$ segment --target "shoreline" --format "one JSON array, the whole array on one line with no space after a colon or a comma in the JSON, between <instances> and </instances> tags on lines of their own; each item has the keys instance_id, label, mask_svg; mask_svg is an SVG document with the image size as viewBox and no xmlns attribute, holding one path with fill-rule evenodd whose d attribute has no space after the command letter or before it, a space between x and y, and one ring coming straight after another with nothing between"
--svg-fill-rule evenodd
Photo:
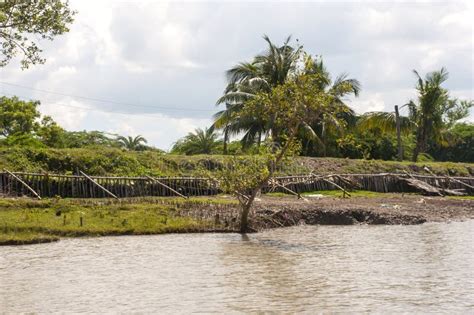
<instances>
[{"instance_id":1,"label":"shoreline","mask_svg":"<svg viewBox=\"0 0 474 315\"><path fill-rule=\"evenodd\" d=\"M4 226L0 228L0 246L24 245L54 242L64 237L92 237L120 235L149 235L179 233L238 233L238 204L227 195L210 198L194 198L190 201L176 198L155 198L149 199L112 201L96 200L51 200L37 201L25 198L11 199L0 199L0 217L4 222ZM474 198L428 197L410 194L384 194L365 192L354 193L352 198L338 198L332 192L327 195L317 194L307 194L300 201L294 197L265 195L258 199L251 213L250 224L252 233L270 229L300 225L353 225L358 224L381 225L414 225L429 222L439 222L462 221L474 219Z\"/></svg>"}]
</instances>

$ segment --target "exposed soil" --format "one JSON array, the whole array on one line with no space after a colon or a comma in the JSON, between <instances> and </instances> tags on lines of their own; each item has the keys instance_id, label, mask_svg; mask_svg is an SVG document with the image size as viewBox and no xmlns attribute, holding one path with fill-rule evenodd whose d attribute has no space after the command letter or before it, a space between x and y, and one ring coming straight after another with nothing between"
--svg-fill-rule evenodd
<instances>
[{"instance_id":1,"label":"exposed soil","mask_svg":"<svg viewBox=\"0 0 474 315\"><path fill-rule=\"evenodd\" d=\"M264 197L255 203L254 212L252 218L251 225L254 230L302 224L348 225L353 224L420 224L426 222L436 222L459 221L470 219L474 219L474 200L454 199L439 197L429 197L409 195L396 195L388 194L384 197L359 197L346 199L326 197L320 199L312 198L306 198L306 200L299 200L289 197Z\"/></svg>"}]
</instances>

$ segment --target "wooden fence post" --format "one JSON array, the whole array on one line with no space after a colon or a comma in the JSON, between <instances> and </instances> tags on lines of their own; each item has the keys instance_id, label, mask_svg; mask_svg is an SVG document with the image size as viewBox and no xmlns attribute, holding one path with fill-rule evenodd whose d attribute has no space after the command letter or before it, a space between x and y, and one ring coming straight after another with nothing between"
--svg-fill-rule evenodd
<instances>
[{"instance_id":1,"label":"wooden fence post","mask_svg":"<svg viewBox=\"0 0 474 315\"><path fill-rule=\"evenodd\" d=\"M154 178L147 175L146 176L147 178L160 185L165 188L182 197L185 199L188 199L188 197L182 194L165 184L161 182Z\"/></svg>"},{"instance_id":2,"label":"wooden fence post","mask_svg":"<svg viewBox=\"0 0 474 315\"><path fill-rule=\"evenodd\" d=\"M40 200L41 200L41 196L32 188L27 184L20 178L11 172L6 169L3 169L3 170L23 185L31 192Z\"/></svg>"},{"instance_id":3,"label":"wooden fence post","mask_svg":"<svg viewBox=\"0 0 474 315\"><path fill-rule=\"evenodd\" d=\"M79 171L81 175L83 175L85 177L95 185L104 191L109 195L116 199L118 199L118 197L101 185L96 181L83 172L81 171Z\"/></svg>"}]
</instances>

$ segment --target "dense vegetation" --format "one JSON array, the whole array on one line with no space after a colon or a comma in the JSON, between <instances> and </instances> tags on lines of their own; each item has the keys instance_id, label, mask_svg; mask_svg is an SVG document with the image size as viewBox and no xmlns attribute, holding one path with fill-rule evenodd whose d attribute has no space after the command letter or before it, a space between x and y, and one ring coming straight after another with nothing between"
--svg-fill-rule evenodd
<instances>
[{"instance_id":1,"label":"dense vegetation","mask_svg":"<svg viewBox=\"0 0 474 315\"><path fill-rule=\"evenodd\" d=\"M265 37L268 49L248 62L242 62L227 71L228 84L216 104L226 106L215 115L214 123L209 128L199 129L177 141L169 154L146 144L146 139L139 135L134 137L111 134L99 131L66 131L49 116L44 116L38 111L39 101L27 101L14 97L0 97L0 163L14 170L46 171L69 173L82 168L93 174L167 174L178 169L172 164L177 160L187 160L172 155L232 155L255 156L264 155L268 148L281 147L291 127L290 122L285 126L280 123L287 117L287 111L269 111L265 101L288 89L300 78L312 78L306 92L325 100L324 106L306 108L295 135L298 145L297 153L302 156L379 160L396 160L398 151L396 115L392 112L376 112L357 115L350 107L348 96L357 97L361 90L360 82L343 73L333 79L320 56L313 56L306 52L301 45L292 46L289 39L281 46L277 46ZM406 103L409 115L400 117L400 141L402 157L423 162L435 161L474 162L474 124L462 122L473 105L473 101L461 101L449 96L449 92L441 86L449 77L445 69L427 74L424 78L416 72L416 99ZM184 168L180 166L178 173L189 173L194 167ZM216 156L205 160L218 161L224 157ZM251 104L252 110L246 110ZM463 174L467 171L455 171Z\"/></svg>"},{"instance_id":2,"label":"dense vegetation","mask_svg":"<svg viewBox=\"0 0 474 315\"><path fill-rule=\"evenodd\" d=\"M185 154L214 153L220 145L223 154L234 154L240 152L254 153L259 151L262 144L271 144L280 143L282 136L290 126L277 127L277 121L287 113L271 113L259 111L264 105L256 106L254 111L244 111L246 104L262 95L269 95L277 88L292 82L297 78L306 75L317 75L319 79L314 82L314 88L331 99L330 110L322 114L308 111L308 119L299 128L297 137L301 145L300 155L325 157L323 156L391 160L396 159L400 145L400 159L431 160L435 157L442 160L473 162L474 148L470 145L474 134L474 125L458 122L469 115L469 109L474 105L473 101L463 101L450 97L449 91L441 86L448 78L448 72L443 68L428 74L423 79L415 70L416 80L416 100L411 100L401 107L408 107L409 116L399 118L399 142L397 138L396 114L391 112L374 112L358 116L347 103L347 96L358 96L361 90L360 82L343 73L333 80L320 56L314 57L304 51L302 45L291 46L289 37L282 46L277 46L265 37L268 47L266 52L255 57L249 62L242 62L227 71L228 83L223 95L216 103L225 105L225 109L216 114L214 124L206 132L207 142L205 146L200 136L201 130L189 135L175 145L173 152ZM241 136L240 147L236 147L235 142L229 144L230 138ZM223 131L223 140L217 139L217 135L211 133L214 129ZM183 140L187 145L196 144L191 152L182 146ZM448 151L463 152L463 154L449 154ZM214 145L209 144L214 140Z\"/></svg>"}]
</instances>

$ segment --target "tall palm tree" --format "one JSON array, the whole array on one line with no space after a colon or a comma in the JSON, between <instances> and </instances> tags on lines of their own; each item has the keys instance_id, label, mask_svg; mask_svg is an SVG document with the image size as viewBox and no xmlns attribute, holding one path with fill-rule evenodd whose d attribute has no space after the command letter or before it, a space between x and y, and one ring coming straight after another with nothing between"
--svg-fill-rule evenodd
<instances>
[{"instance_id":1,"label":"tall palm tree","mask_svg":"<svg viewBox=\"0 0 474 315\"><path fill-rule=\"evenodd\" d=\"M175 143L171 151L174 153L187 154L185 155L204 154L211 154L215 152L222 142L218 140L218 136L212 127L203 129L198 128L194 132L190 133Z\"/></svg>"},{"instance_id":2,"label":"tall palm tree","mask_svg":"<svg viewBox=\"0 0 474 315\"><path fill-rule=\"evenodd\" d=\"M325 67L321 58L314 59L303 51L302 46L298 44L295 48L289 44L292 37L288 37L281 47L277 47L267 36L263 36L268 45L267 51L255 57L252 62L242 62L227 71L228 84L222 97L217 101L217 105L225 103L227 108L215 114L213 127L224 130L224 142L229 136L244 133L242 140L244 147L255 143L259 144L263 136L271 135L274 141L279 141L280 130L275 129L273 122L276 117L259 117L242 112L243 104L254 97L258 93L268 93L275 87L295 78L298 74L319 74L323 79L318 82L320 89L333 96L333 110L343 116L354 116L353 111L344 103L344 97L350 94L358 95L360 91L360 84L357 80L348 78L346 74L342 74L332 81L329 73ZM342 129L339 118L336 122L330 116L326 115L312 125L303 124L301 128L301 136L308 144L316 142L324 145L324 140L327 132L331 132Z\"/></svg>"},{"instance_id":3,"label":"tall palm tree","mask_svg":"<svg viewBox=\"0 0 474 315\"><path fill-rule=\"evenodd\" d=\"M219 112L214 116L215 121L213 127L224 130L224 141L228 141L229 136L238 134L244 132L242 140L244 147L256 142L259 144L263 135L271 131L271 124L268 117L257 117L242 113L242 109L244 102L252 98L258 93L262 92L266 93L270 92L273 87L285 83L290 77L294 76L297 67L297 63L300 58L302 49L299 45L295 48L289 45L291 37L288 37L281 47L275 45L265 34L264 39L268 45L267 51L264 53L255 57L252 62L242 62L227 71L226 73L228 84L222 97L218 99L217 104L226 104L226 109ZM276 131L272 130L275 136Z\"/></svg>"},{"instance_id":4,"label":"tall palm tree","mask_svg":"<svg viewBox=\"0 0 474 315\"><path fill-rule=\"evenodd\" d=\"M443 135L456 121L465 117L468 115L468 111L473 105L473 101L460 101L450 98L447 90L441 86L448 78L448 72L444 67L438 71L430 72L423 79L415 69L413 71L417 79L416 88L418 94L417 101L411 100L406 104L409 110L409 117L400 117L401 130L407 132L413 132L416 140L415 147L412 157L413 161L417 161L418 155L427 151L430 143L440 143L443 139ZM396 116L394 112L372 112L363 115L358 123L360 127L366 129L377 128L383 132L393 133L396 129Z\"/></svg>"},{"instance_id":5,"label":"tall palm tree","mask_svg":"<svg viewBox=\"0 0 474 315\"><path fill-rule=\"evenodd\" d=\"M410 118L416 125L416 143L413 155L413 161L417 160L419 153L426 152L429 140L431 139L436 142L440 142L441 138L441 131L443 127L443 115L449 101L448 91L441 86L448 78L448 73L445 68L441 68L441 70L428 73L423 80L416 70L413 71L417 78L418 104L412 99L408 104Z\"/></svg>"},{"instance_id":6,"label":"tall palm tree","mask_svg":"<svg viewBox=\"0 0 474 315\"><path fill-rule=\"evenodd\" d=\"M309 125L305 125L300 136L306 146L306 152L311 144L316 143L320 145L323 155L326 156L327 138L329 134L341 134L351 122L355 120L355 112L345 103L345 97L352 95L358 98L361 88L361 84L357 79L348 78L348 74L345 73L339 74L333 82L331 75L325 66L322 57L318 57L314 58L310 55L305 55L304 62L304 74L316 74L320 76L321 80L317 81L320 89L332 97L331 108L331 115L325 114L321 115L318 120Z\"/></svg>"},{"instance_id":7,"label":"tall palm tree","mask_svg":"<svg viewBox=\"0 0 474 315\"><path fill-rule=\"evenodd\" d=\"M122 147L126 148L126 149L131 151L135 151L142 147L143 143L147 143L147 141L143 136L139 135L134 138L130 136L126 137L122 136L118 136L116 139Z\"/></svg>"}]
</instances>

